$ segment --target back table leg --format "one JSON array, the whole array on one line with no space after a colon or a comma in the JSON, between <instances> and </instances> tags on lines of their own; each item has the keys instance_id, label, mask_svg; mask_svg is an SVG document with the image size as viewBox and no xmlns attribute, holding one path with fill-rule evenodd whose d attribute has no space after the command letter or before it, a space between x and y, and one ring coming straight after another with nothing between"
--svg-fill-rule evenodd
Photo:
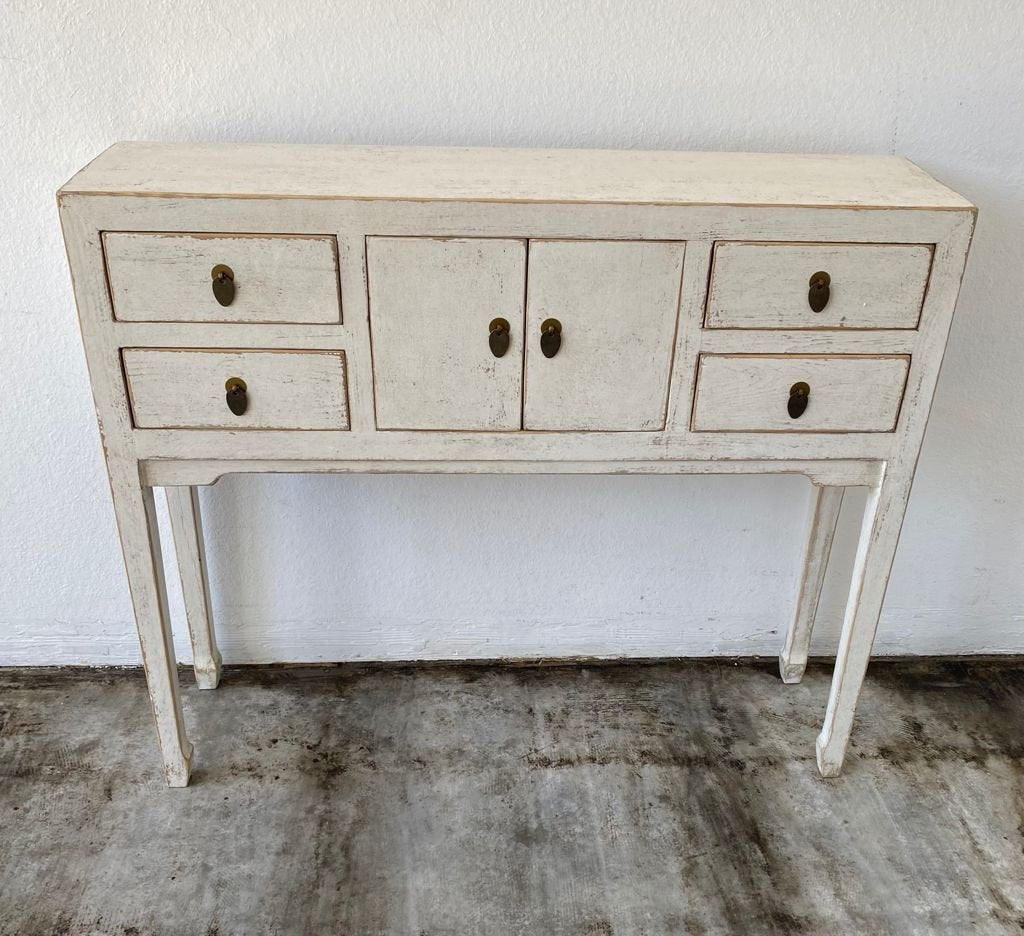
<instances>
[{"instance_id":1,"label":"back table leg","mask_svg":"<svg viewBox=\"0 0 1024 936\"><path fill-rule=\"evenodd\" d=\"M198 493L196 486L172 486L165 489L179 571L181 577L183 600L192 643L196 681L199 689L213 689L217 687L221 672L221 656L217 648L212 617Z\"/></svg>"},{"instance_id":2,"label":"back table leg","mask_svg":"<svg viewBox=\"0 0 1024 936\"><path fill-rule=\"evenodd\" d=\"M849 596L824 724L816 743L817 761L823 777L837 777L842 768L859 694L863 683L898 542L913 474L887 466L882 479L870 492L865 510Z\"/></svg>"},{"instance_id":3,"label":"back table leg","mask_svg":"<svg viewBox=\"0 0 1024 936\"><path fill-rule=\"evenodd\" d=\"M166 782L170 787L185 787L189 781L193 748L186 736L179 692L177 670L171 633L153 490L141 484L136 464L125 466L110 465L112 495L141 647L149 694L156 723Z\"/></svg>"},{"instance_id":4,"label":"back table leg","mask_svg":"<svg viewBox=\"0 0 1024 936\"><path fill-rule=\"evenodd\" d=\"M813 488L810 531L795 614L779 659L781 678L785 684L800 683L806 666L809 646L844 493L845 487L815 484Z\"/></svg>"}]
</instances>

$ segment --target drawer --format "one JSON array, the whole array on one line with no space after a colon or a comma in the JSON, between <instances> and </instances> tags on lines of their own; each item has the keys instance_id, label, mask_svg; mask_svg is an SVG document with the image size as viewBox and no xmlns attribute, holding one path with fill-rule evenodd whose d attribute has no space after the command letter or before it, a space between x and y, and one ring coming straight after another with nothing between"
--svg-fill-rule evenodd
<instances>
[{"instance_id":1,"label":"drawer","mask_svg":"<svg viewBox=\"0 0 1024 936\"><path fill-rule=\"evenodd\" d=\"M115 319L123 321L154 322L269 323L337 323L341 321L337 242L333 236L192 234L108 232L102 237ZM214 268L226 266L231 276L226 289L220 288L220 300L214 289Z\"/></svg>"},{"instance_id":2,"label":"drawer","mask_svg":"<svg viewBox=\"0 0 1024 936\"><path fill-rule=\"evenodd\" d=\"M123 368L135 427L144 428L343 430L349 429L345 352L185 350L128 348L122 351ZM226 400L226 383L235 377L245 382L246 409L240 416L231 411Z\"/></svg>"},{"instance_id":3,"label":"drawer","mask_svg":"<svg viewBox=\"0 0 1024 936\"><path fill-rule=\"evenodd\" d=\"M700 356L692 422L693 431L807 432L891 432L895 427L906 383L910 360L906 355L877 356L810 356L739 354L705 354ZM800 382L808 387L806 409L795 419L788 413L791 390Z\"/></svg>"},{"instance_id":4,"label":"drawer","mask_svg":"<svg viewBox=\"0 0 1024 936\"><path fill-rule=\"evenodd\" d=\"M710 328L787 329L916 329L931 265L932 249L929 245L901 244L840 244L720 242L715 245L705 325ZM820 272L828 275L827 301L817 313L810 305L811 280Z\"/></svg>"}]
</instances>

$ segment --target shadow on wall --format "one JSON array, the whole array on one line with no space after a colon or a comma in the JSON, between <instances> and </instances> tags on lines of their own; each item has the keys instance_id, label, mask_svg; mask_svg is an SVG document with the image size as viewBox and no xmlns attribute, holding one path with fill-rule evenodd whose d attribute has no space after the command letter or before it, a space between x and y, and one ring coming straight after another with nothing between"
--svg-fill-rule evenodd
<instances>
[{"instance_id":1,"label":"shadow on wall","mask_svg":"<svg viewBox=\"0 0 1024 936\"><path fill-rule=\"evenodd\" d=\"M802 477L750 478L551 476L233 476L202 492L215 616L224 657L236 662L317 660L535 657L540 656L651 656L777 653L791 616L804 540L810 487Z\"/></svg>"}]
</instances>

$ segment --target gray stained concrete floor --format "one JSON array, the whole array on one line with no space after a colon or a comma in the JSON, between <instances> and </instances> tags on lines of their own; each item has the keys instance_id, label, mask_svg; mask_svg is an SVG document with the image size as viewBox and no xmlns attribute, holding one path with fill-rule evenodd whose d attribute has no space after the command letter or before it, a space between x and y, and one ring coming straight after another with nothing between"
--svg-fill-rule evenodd
<instances>
[{"instance_id":1,"label":"gray stained concrete floor","mask_svg":"<svg viewBox=\"0 0 1024 936\"><path fill-rule=\"evenodd\" d=\"M783 686L767 664L685 663L544 667L438 666L229 669L216 692L199 692L185 673L184 709L197 750L193 785L184 791L163 788L143 679L138 672L0 670L0 934L226 935L239 934L639 936L661 934L1003 934L1024 930L1024 665L875 663L869 673L845 775L827 782L816 775L812 749L827 697L829 669L812 666L802 686Z\"/></svg>"}]
</instances>

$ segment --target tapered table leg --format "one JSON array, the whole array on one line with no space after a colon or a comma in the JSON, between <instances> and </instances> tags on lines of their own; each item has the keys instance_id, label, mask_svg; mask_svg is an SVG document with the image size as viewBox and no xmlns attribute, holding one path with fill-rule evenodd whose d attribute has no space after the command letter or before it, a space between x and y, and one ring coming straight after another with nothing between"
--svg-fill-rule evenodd
<instances>
[{"instance_id":1,"label":"tapered table leg","mask_svg":"<svg viewBox=\"0 0 1024 936\"><path fill-rule=\"evenodd\" d=\"M887 467L879 484L871 490L865 510L851 586L824 724L816 743L817 763L823 777L838 777L843 764L858 699L865 675L907 504L912 474Z\"/></svg>"},{"instance_id":2,"label":"tapered table leg","mask_svg":"<svg viewBox=\"0 0 1024 936\"><path fill-rule=\"evenodd\" d=\"M174 486L165 489L179 573L181 578L183 599L192 644L196 682L200 689L213 689L217 687L221 672L221 656L217 648L212 616L198 492L196 486Z\"/></svg>"},{"instance_id":3,"label":"tapered table leg","mask_svg":"<svg viewBox=\"0 0 1024 936\"><path fill-rule=\"evenodd\" d=\"M166 782L170 787L185 787L189 781L193 748L186 735L180 699L176 663L171 633L157 522L152 488L142 485L135 462L110 467L113 501L141 647L150 700L156 723Z\"/></svg>"},{"instance_id":4,"label":"tapered table leg","mask_svg":"<svg viewBox=\"0 0 1024 936\"><path fill-rule=\"evenodd\" d=\"M800 683L806 666L808 651L845 489L841 487L815 484L813 488L810 529L795 613L779 658L781 679L787 684Z\"/></svg>"}]
</instances>

